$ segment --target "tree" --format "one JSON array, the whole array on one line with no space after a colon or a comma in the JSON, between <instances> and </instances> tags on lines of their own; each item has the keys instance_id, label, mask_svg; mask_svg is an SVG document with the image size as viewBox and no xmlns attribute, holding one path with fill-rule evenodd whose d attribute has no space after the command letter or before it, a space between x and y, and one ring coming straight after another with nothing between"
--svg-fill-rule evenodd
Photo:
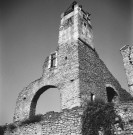
<instances>
[{"instance_id":1,"label":"tree","mask_svg":"<svg viewBox=\"0 0 133 135\"><path fill-rule=\"evenodd\" d=\"M100 100L97 100L93 102L88 102L87 107L84 112L82 118L82 131L83 135L97 135L101 134L106 135L114 135L114 129L115 129L114 125L117 123L119 123L119 125L122 129L123 128L123 124L121 119L120 116L117 115L115 111L113 103L106 103Z\"/></svg>"}]
</instances>

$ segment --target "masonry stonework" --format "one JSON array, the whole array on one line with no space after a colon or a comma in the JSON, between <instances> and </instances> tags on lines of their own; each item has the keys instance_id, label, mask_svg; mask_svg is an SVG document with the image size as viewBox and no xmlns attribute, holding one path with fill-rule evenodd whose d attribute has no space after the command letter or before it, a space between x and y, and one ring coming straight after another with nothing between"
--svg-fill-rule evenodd
<instances>
[{"instance_id":1,"label":"masonry stonework","mask_svg":"<svg viewBox=\"0 0 133 135\"><path fill-rule=\"evenodd\" d=\"M52 60L53 54L48 57L45 62L43 68L43 74L41 78L37 80L32 83L27 87L21 91L17 100L14 118L14 122L28 118L35 115L36 104L38 99L40 95L48 89L52 87L58 88L60 92L61 102L61 109L70 109L76 106L81 106L85 104L85 101L90 100L93 98L101 98L106 101L109 100L109 95L113 94L111 101L115 97L118 103L119 101L119 92L121 87L117 80L114 78L98 55L93 45L92 34L92 28L90 23L89 14L84 11L78 4L73 4L71 8L67 11L62 16L59 34L59 44L55 53L55 65L51 64Z\"/></svg>"},{"instance_id":2,"label":"masonry stonework","mask_svg":"<svg viewBox=\"0 0 133 135\"><path fill-rule=\"evenodd\" d=\"M129 45L125 45L125 46L120 49L122 50L120 50L123 57L123 61L126 74L127 78L129 90L128 91L133 97L133 45L131 48Z\"/></svg>"},{"instance_id":3,"label":"masonry stonework","mask_svg":"<svg viewBox=\"0 0 133 135\"><path fill-rule=\"evenodd\" d=\"M66 109L62 112L61 113L49 112L43 116L43 120L39 122L28 124L26 124L22 126L17 126L19 127L11 131L7 130L5 134L10 135L81 135L81 116L83 111L82 108L78 108L69 110Z\"/></svg>"},{"instance_id":4,"label":"masonry stonework","mask_svg":"<svg viewBox=\"0 0 133 135\"><path fill-rule=\"evenodd\" d=\"M44 115L42 121L29 124L21 125L17 124L17 126L15 129L11 130L10 129L6 130L5 135L82 135L82 129L81 131L82 125L82 116L84 108L80 107L76 107L72 109L65 109L61 112L60 113L54 112L49 112ZM122 128L117 127L117 123L115 133L117 135L132 135L133 133L133 103L131 102L126 102L128 103L123 103L115 105L115 107L117 114L121 116L121 117L124 122L124 130L120 129Z\"/></svg>"},{"instance_id":5,"label":"masonry stonework","mask_svg":"<svg viewBox=\"0 0 133 135\"><path fill-rule=\"evenodd\" d=\"M124 102L132 98L130 94L126 90L122 89L119 83L107 68L103 61L99 57L94 47L93 40L92 28L90 20L90 14L81 8L83 7L74 2L61 16L61 22L59 30L59 37L58 46L55 52L46 58L44 63L42 76L38 79L31 83L21 91L17 99L15 111L13 119L14 123L19 123L24 120L32 117L35 115L36 107L37 102L41 94L50 88L56 88L60 91L61 111L59 114L54 112L43 115L43 119L39 122L21 126L18 124L16 129L11 131L7 130L4 135L10 134L13 135L82 135L81 129L82 125L81 117L85 108L85 106L88 101L92 101L96 99L101 99L107 102L111 102L115 103L116 107L117 113L121 115L125 118L126 111L131 115L130 120L133 119L132 113L133 114L132 104ZM132 128L129 128L130 131L133 131ZM123 109L128 107L131 109ZM120 132L116 133L119 134Z\"/></svg>"}]
</instances>

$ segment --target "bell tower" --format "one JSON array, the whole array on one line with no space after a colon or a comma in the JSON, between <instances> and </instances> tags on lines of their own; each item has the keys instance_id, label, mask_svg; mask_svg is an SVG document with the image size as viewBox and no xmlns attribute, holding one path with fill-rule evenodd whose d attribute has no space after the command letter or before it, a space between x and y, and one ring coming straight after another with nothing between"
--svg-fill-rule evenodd
<instances>
[{"instance_id":1,"label":"bell tower","mask_svg":"<svg viewBox=\"0 0 133 135\"><path fill-rule=\"evenodd\" d=\"M81 5L78 5L78 3L74 1L67 10L63 13L62 13L61 17L61 21L59 31L59 42L58 40L59 46L66 43L71 42L77 41L80 40L86 44L87 44L91 47L94 48L93 43L93 39L92 28L90 20L90 14L87 12L86 12L83 10Z\"/></svg>"},{"instance_id":2,"label":"bell tower","mask_svg":"<svg viewBox=\"0 0 133 135\"><path fill-rule=\"evenodd\" d=\"M89 98L91 94L89 89L87 89L88 85L81 80L86 78L81 76L82 72L82 70L78 68L81 67L86 68L88 71L89 69L87 66L88 62L86 61L83 66L83 64L79 61L82 61L82 63L89 52L90 48L93 51L89 54L94 53L95 55L95 50L93 44L93 39L92 28L90 20L90 14L82 9L82 6L78 4L78 3L74 1L65 12L61 14L61 20L59 30L58 51L57 50L58 54L57 62L58 67L62 73L61 76L65 77L67 81L65 81L65 85L61 88L60 93L61 91L61 103L62 109L67 108L72 108L76 106L81 106L82 104L83 95L82 91L86 91L90 94L85 97ZM81 84L85 84L83 86L87 88L83 88ZM86 56L79 56L83 54Z\"/></svg>"}]
</instances>

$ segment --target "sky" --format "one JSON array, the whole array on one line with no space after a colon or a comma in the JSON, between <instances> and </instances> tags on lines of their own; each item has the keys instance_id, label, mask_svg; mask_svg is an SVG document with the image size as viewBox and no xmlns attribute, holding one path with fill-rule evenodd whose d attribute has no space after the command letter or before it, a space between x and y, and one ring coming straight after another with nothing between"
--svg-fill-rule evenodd
<instances>
[{"instance_id":1,"label":"sky","mask_svg":"<svg viewBox=\"0 0 133 135\"><path fill-rule=\"evenodd\" d=\"M42 67L46 57L52 52L55 51L58 44L58 37L60 21L60 17L61 13L65 11L73 1L71 0L5 0L1 0L0 7L0 73L0 125L7 123L11 123L12 121L17 98L20 91L30 83L37 79L41 77L42 73ZM122 58L120 52L120 48L127 44L132 45L133 43L133 17L132 19L133 13L133 0L77 0L77 2L83 6L83 9L91 13L91 21L93 29L94 39L94 46L100 57L104 62L111 72L119 82L123 88L128 89L127 82L123 65ZM40 97L37 106L36 110L36 114L43 113L43 114L49 111L60 111L60 104L59 91L56 89L50 89L43 93Z\"/></svg>"}]
</instances>

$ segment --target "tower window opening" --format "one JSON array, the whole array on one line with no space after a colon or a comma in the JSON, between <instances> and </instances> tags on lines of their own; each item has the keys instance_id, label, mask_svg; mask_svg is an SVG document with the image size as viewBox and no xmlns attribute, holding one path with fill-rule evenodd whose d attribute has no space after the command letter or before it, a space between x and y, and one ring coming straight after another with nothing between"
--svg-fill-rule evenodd
<instances>
[{"instance_id":1,"label":"tower window opening","mask_svg":"<svg viewBox=\"0 0 133 135\"><path fill-rule=\"evenodd\" d=\"M55 67L56 59L56 54L55 53L51 55L51 67Z\"/></svg>"},{"instance_id":2,"label":"tower window opening","mask_svg":"<svg viewBox=\"0 0 133 135\"><path fill-rule=\"evenodd\" d=\"M52 53L49 58L49 63L48 68L52 68L57 66L57 53L55 52L56 53Z\"/></svg>"}]
</instances>

